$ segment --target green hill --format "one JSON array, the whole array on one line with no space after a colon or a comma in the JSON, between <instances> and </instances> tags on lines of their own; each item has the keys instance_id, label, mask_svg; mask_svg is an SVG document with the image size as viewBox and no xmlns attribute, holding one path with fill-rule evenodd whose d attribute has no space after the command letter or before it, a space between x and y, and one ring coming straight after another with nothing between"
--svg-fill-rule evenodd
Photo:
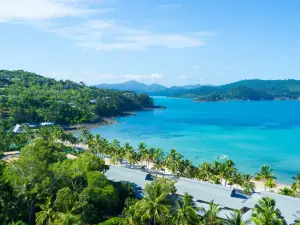
<instances>
[{"instance_id":1,"label":"green hill","mask_svg":"<svg viewBox=\"0 0 300 225\"><path fill-rule=\"evenodd\" d=\"M187 90L169 89L164 91L148 94L155 95L162 95L172 97L179 97L196 98L200 101L215 101L238 100L292 100L300 98L300 80L261 80L255 79L253 80L244 80L224 85L218 86L203 86L198 88Z\"/></svg>"},{"instance_id":2,"label":"green hill","mask_svg":"<svg viewBox=\"0 0 300 225\"><path fill-rule=\"evenodd\" d=\"M64 80L57 81L54 79L44 77L33 73L22 71L14 71L0 70L0 114L1 118L12 123L49 121L59 124L70 124L88 122L94 122L101 121L101 117L117 116L126 111L131 111L153 106L153 100L148 96L144 94L137 95L133 92L126 92L110 90L105 90L94 87L87 86L83 83L76 83L69 80L63 81Z\"/></svg>"}]
</instances>

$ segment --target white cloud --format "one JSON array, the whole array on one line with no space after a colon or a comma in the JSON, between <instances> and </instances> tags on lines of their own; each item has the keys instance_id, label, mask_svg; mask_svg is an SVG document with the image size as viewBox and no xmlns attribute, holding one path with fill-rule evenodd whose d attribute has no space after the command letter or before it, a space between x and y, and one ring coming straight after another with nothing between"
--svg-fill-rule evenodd
<instances>
[{"instance_id":1,"label":"white cloud","mask_svg":"<svg viewBox=\"0 0 300 225\"><path fill-rule=\"evenodd\" d=\"M182 80L184 80L188 79L188 76L184 75L180 75L178 78Z\"/></svg>"},{"instance_id":2,"label":"white cloud","mask_svg":"<svg viewBox=\"0 0 300 225\"><path fill-rule=\"evenodd\" d=\"M104 5L98 5L103 1L91 0L0 0L0 22L20 23L32 26L45 32L49 32L71 40L75 46L78 46L99 51L120 49L123 50L140 50L155 46L161 47L178 49L203 46L206 44L202 38L214 34L210 32L200 32L202 31L183 33L174 33L158 32L151 30L145 30L121 24L120 22L113 20L107 20L100 19L99 14L113 10L109 8L104 8ZM76 17L76 20L61 20L67 17ZM181 4L172 4L170 5L162 5L162 7L179 6ZM93 19L86 17L93 15Z\"/></svg>"},{"instance_id":3,"label":"white cloud","mask_svg":"<svg viewBox=\"0 0 300 225\"><path fill-rule=\"evenodd\" d=\"M40 23L39 27L45 31L54 33L60 36L73 40L75 45L93 49L96 50L112 50L116 49L131 50L135 50L144 49L153 46L158 46L170 48L183 48L204 46L206 43L201 40L201 36L198 32L196 36L194 33L188 33L176 34L152 32L123 26L111 20L95 20L89 20L83 23L67 26L58 26L54 24ZM209 34L204 31L203 36L207 36Z\"/></svg>"},{"instance_id":4,"label":"white cloud","mask_svg":"<svg viewBox=\"0 0 300 225\"><path fill-rule=\"evenodd\" d=\"M57 18L68 17L73 17L84 16L92 14L106 11L105 9L101 10L93 9L84 3L86 1L74 0L73 1L67 0L0 0L0 20L9 21L22 21L37 20Z\"/></svg>"},{"instance_id":5,"label":"white cloud","mask_svg":"<svg viewBox=\"0 0 300 225\"><path fill-rule=\"evenodd\" d=\"M182 7L182 4L161 4L163 5L159 5L158 8L163 9L174 9Z\"/></svg>"},{"instance_id":6,"label":"white cloud","mask_svg":"<svg viewBox=\"0 0 300 225\"><path fill-rule=\"evenodd\" d=\"M192 68L196 69L200 69L200 67L196 65Z\"/></svg>"}]
</instances>

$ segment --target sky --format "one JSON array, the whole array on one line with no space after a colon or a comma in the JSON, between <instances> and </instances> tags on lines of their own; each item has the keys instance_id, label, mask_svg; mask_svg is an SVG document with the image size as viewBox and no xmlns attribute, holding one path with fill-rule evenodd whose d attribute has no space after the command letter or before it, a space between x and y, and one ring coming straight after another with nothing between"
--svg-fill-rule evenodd
<instances>
[{"instance_id":1,"label":"sky","mask_svg":"<svg viewBox=\"0 0 300 225\"><path fill-rule=\"evenodd\" d=\"M20 69L59 79L67 79L92 85L102 83L115 83L130 80L135 80L146 83L159 83L167 86L193 84L223 84L245 79L300 79L300 1L296 0L154 0L0 0L0 69Z\"/></svg>"}]
</instances>

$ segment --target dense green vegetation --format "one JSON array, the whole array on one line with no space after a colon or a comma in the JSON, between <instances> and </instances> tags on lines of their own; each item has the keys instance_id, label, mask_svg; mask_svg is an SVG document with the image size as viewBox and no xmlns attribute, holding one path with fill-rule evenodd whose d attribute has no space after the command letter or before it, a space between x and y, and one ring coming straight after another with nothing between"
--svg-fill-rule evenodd
<instances>
[{"instance_id":1,"label":"dense green vegetation","mask_svg":"<svg viewBox=\"0 0 300 225\"><path fill-rule=\"evenodd\" d=\"M3 142L1 150L14 149L15 144L23 145L19 159L6 164L0 162L0 224L7 225L18 224L57 225L98 224L106 225L123 224L139 225L143 224L160 225L187 225L191 224L200 225L244 224L248 221L241 221L241 212L233 212L225 222L217 217L221 207L211 201L209 209L197 208L191 195L186 194L180 198L177 197L173 179L158 178L144 187L144 199L136 199L135 190L129 182L116 182L106 179L105 172L109 168L98 155L110 156L112 163L118 163L125 159L132 165L139 161L146 165L152 162L157 170L168 168L174 175L200 179L204 181L234 185L239 185L247 193L252 192L254 187L250 175L239 173L230 159L224 162L204 163L197 167L173 149L167 154L160 149L148 148L144 143L140 144L138 149L134 150L128 143L122 146L118 141L109 142L98 135L94 136L85 129L79 138L63 132L60 128L54 127L43 128L36 130L27 129L21 134L15 135L4 131L4 127L1 127L0 138ZM256 225L267 224L285 224L280 212L276 207L275 201L269 198L262 198L253 210L252 220ZM77 159L67 160L66 155L68 148L67 143L80 143L85 143L88 147L88 151L81 152ZM273 171L267 166L263 166L255 178L261 180L274 180ZM293 192L296 196L300 183L300 173L294 179ZM197 216L196 211L201 211L203 216Z\"/></svg>"},{"instance_id":2,"label":"dense green vegetation","mask_svg":"<svg viewBox=\"0 0 300 225\"><path fill-rule=\"evenodd\" d=\"M170 88L156 93L151 93L151 95L163 95L171 97L177 97L198 98L199 101L216 101L239 100L252 100L256 101L263 100L281 100L296 99L300 98L300 80L261 80L255 79L253 80L244 80L224 85L218 86L204 86L197 88L188 90L178 89L174 89Z\"/></svg>"},{"instance_id":3,"label":"dense green vegetation","mask_svg":"<svg viewBox=\"0 0 300 225\"><path fill-rule=\"evenodd\" d=\"M137 95L133 92L125 92L99 89L95 87L88 87L82 82L78 84L69 80L63 81L64 80L57 81L53 79L47 78L31 73L23 71L14 71L0 70L0 117L4 118L11 124L27 122L33 122L50 121L59 124L71 124L87 122L100 122L102 117L115 116L120 115L126 111L131 111L153 106L153 100L144 94Z\"/></svg>"},{"instance_id":4,"label":"dense green vegetation","mask_svg":"<svg viewBox=\"0 0 300 225\"><path fill-rule=\"evenodd\" d=\"M103 160L95 155L88 153L82 153L78 159L71 160L67 160L65 152L68 147L59 142L55 141L58 138L62 140L75 141L70 135L64 134L62 130L46 128L38 132L22 134L31 140L29 144L24 143L19 159L11 162L7 166L0 162L0 224L9 224L21 220L29 224L59 224L63 225L84 224L96 224L110 217L119 215L123 210L126 198L131 197L133 193L130 184L126 182L115 182L107 180L103 173L108 169Z\"/></svg>"}]
</instances>

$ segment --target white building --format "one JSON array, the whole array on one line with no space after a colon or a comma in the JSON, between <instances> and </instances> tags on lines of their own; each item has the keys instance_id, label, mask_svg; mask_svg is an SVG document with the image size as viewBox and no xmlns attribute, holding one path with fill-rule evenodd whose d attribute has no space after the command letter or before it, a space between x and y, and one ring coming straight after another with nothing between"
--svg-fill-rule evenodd
<instances>
[{"instance_id":1,"label":"white building","mask_svg":"<svg viewBox=\"0 0 300 225\"><path fill-rule=\"evenodd\" d=\"M288 225L292 224L297 218L296 214L300 209L300 199L268 192L264 192L256 193L248 197L239 193L233 188L208 183L192 179L180 178L175 184L178 195L182 196L186 193L192 196L198 207L202 207L208 209L210 201L213 201L220 206L222 210L218 215L218 218L225 219L235 210L239 210L244 213L243 217L245 221L251 218L252 210L257 202L264 197L270 197L276 200L276 206L281 212ZM115 166L110 166L110 169L105 174L108 179L118 181L128 181L134 183L144 189L145 184L152 181L145 179L148 173L136 170ZM201 215L200 210L197 214Z\"/></svg>"}]
</instances>

